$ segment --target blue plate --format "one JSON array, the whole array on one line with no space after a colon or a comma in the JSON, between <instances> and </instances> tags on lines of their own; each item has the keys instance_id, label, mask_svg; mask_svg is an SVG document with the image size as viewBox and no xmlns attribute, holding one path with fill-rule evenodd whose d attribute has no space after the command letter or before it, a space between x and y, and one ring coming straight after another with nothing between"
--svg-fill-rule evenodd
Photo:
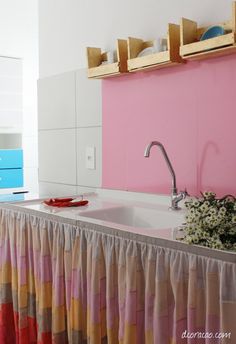
<instances>
[{"instance_id":1,"label":"blue plate","mask_svg":"<svg viewBox=\"0 0 236 344\"><path fill-rule=\"evenodd\" d=\"M206 40L212 38L219 36L224 35L225 31L223 27L221 26L213 26L209 28L203 33L203 34L200 39L200 41Z\"/></svg>"}]
</instances>

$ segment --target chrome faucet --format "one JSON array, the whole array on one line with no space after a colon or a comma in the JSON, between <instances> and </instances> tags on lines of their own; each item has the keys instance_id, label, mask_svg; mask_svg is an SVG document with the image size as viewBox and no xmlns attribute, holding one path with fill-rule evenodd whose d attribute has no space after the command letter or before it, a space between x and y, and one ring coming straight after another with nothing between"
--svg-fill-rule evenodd
<instances>
[{"instance_id":1,"label":"chrome faucet","mask_svg":"<svg viewBox=\"0 0 236 344\"><path fill-rule=\"evenodd\" d=\"M168 156L164 147L160 142L156 141L153 141L149 144L148 144L146 148L144 153L144 157L149 157L151 149L154 145L159 147L160 148L172 177L171 199L171 205L170 209L174 210L178 210L181 209L178 205L178 203L182 200L188 195L187 192L188 191L180 191L180 193L178 193L176 183L176 178L174 170Z\"/></svg>"}]
</instances>

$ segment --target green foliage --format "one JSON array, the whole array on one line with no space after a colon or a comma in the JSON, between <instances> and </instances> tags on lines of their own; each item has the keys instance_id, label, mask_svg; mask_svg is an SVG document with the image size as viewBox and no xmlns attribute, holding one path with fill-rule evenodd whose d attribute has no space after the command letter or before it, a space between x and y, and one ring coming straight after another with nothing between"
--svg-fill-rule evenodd
<instances>
[{"instance_id":1,"label":"green foliage","mask_svg":"<svg viewBox=\"0 0 236 344\"><path fill-rule=\"evenodd\" d=\"M184 236L181 240L189 244L200 245L215 249L236 251L236 197L229 195L217 200L215 193L211 192L204 192L201 198L192 199L185 202L187 210L186 221L181 228L183 232Z\"/></svg>"}]
</instances>

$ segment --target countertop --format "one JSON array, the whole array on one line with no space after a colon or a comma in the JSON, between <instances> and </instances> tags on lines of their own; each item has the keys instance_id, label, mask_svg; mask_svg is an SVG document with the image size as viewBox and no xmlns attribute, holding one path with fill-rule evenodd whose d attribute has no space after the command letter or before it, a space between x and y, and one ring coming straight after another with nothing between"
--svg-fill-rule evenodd
<instances>
[{"instance_id":1,"label":"countertop","mask_svg":"<svg viewBox=\"0 0 236 344\"><path fill-rule=\"evenodd\" d=\"M44 217L51 220L85 227L89 229L92 228L107 233L151 244L170 248L194 254L206 256L211 258L223 260L229 262L236 263L236 254L230 252L215 250L193 245L188 245L176 239L176 228L165 228L161 229L147 228L137 228L91 218L86 218L81 216L81 212L106 208L120 205L147 207L154 210L157 205L159 209L168 209L170 201L170 197L163 195L158 195L137 193L111 190L100 190L99 194L93 193L84 194L83 198L89 201L88 205L81 207L59 208L48 206L43 203L43 199L34 199L9 203L4 203L0 204L0 208L9 209L23 212L40 217ZM81 196L76 195L72 197L80 198ZM184 209L180 211L184 213Z\"/></svg>"}]
</instances>

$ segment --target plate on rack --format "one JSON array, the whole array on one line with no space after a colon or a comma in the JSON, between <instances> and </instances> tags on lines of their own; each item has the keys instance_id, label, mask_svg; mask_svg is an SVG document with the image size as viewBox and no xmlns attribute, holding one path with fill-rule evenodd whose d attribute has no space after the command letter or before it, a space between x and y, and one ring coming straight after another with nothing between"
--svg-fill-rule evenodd
<instances>
[{"instance_id":1,"label":"plate on rack","mask_svg":"<svg viewBox=\"0 0 236 344\"><path fill-rule=\"evenodd\" d=\"M200 39L200 41L206 40L209 39L216 37L221 36L225 34L225 31L223 27L218 25L216 26L212 26L207 29L203 34Z\"/></svg>"},{"instance_id":2,"label":"plate on rack","mask_svg":"<svg viewBox=\"0 0 236 344\"><path fill-rule=\"evenodd\" d=\"M148 47L146 48L139 53L137 57L141 57L153 54L157 52L157 50L153 47Z\"/></svg>"}]
</instances>

